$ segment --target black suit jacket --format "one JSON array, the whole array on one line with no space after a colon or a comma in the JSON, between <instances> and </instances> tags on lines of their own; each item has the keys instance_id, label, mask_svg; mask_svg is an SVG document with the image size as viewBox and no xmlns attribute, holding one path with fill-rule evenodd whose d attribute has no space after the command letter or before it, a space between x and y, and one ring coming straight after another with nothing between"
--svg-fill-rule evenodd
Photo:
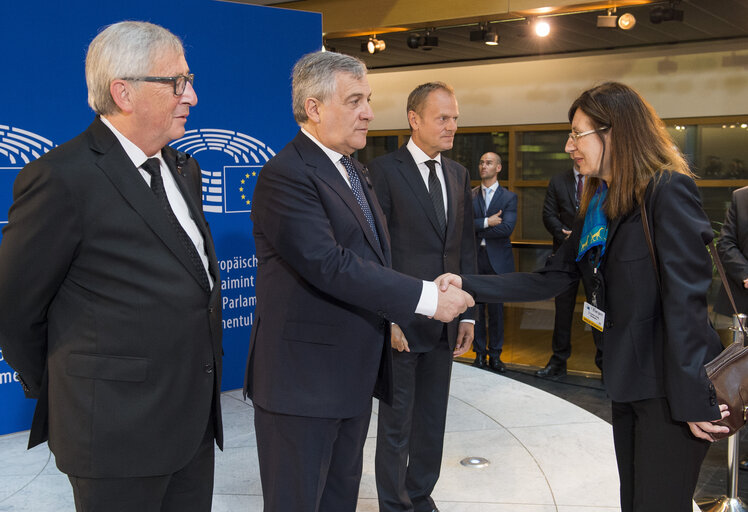
<instances>
[{"instance_id":1,"label":"black suit jacket","mask_svg":"<svg viewBox=\"0 0 748 512\"><path fill-rule=\"evenodd\" d=\"M389 349L389 321L408 322L414 314L423 286L419 280L398 273L388 268L391 262L389 239L383 215L371 189L369 178L360 164L354 161L376 224L381 244L377 242L349 186L326 154L306 134L300 133L261 169L253 198L252 221L259 265L256 284L257 302L245 383L245 394L262 408L277 413L311 417L344 418L361 415L370 408L372 393L388 401L391 394L391 357Z\"/></svg>"},{"instance_id":2,"label":"black suit jacket","mask_svg":"<svg viewBox=\"0 0 748 512\"><path fill-rule=\"evenodd\" d=\"M144 476L172 473L188 462L203 438L212 407L217 420L216 439L223 442L220 424L221 326L220 278L211 236L200 206L200 168L189 158L177 173L177 153L167 146L162 152L204 238L214 284L211 294L202 289L195 269L152 191L110 130L97 118L85 132L24 167L15 182L13 203L0 248L0 340L5 358L19 373L28 388L28 395L39 398L31 430L30 447L48 438L59 468L67 474L90 478Z\"/></svg>"},{"instance_id":3,"label":"black suit jacket","mask_svg":"<svg viewBox=\"0 0 748 512\"><path fill-rule=\"evenodd\" d=\"M739 313L748 313L748 291L743 287L743 282L748 276L748 187L733 191L731 204L727 212L716 247L724 268ZM718 312L727 315L733 315L733 310L723 286L721 286L714 309Z\"/></svg>"},{"instance_id":4,"label":"black suit jacket","mask_svg":"<svg viewBox=\"0 0 748 512\"><path fill-rule=\"evenodd\" d=\"M495 273L513 272L515 268L510 237L515 227L517 218L517 195L499 185L491 198L490 203L486 209L481 186L477 186L472 191L472 197L476 246L480 245L482 238L486 241L486 250L491 266ZM486 218L499 212L502 211L502 222L495 226L484 228Z\"/></svg>"},{"instance_id":5,"label":"black suit jacket","mask_svg":"<svg viewBox=\"0 0 748 512\"><path fill-rule=\"evenodd\" d=\"M429 282L445 272L470 273L477 271L473 230L472 203L469 175L463 166L443 156L441 160L447 193L447 236L440 230L432 201L416 164L405 145L396 151L373 160L369 165L376 194L385 216L392 241L392 265L394 269ZM441 336L443 325L440 321L418 316L406 324L400 323L412 352L425 352L435 347ZM448 323L448 338L450 347L454 347L456 343L458 320ZM472 318L473 310L469 309L461 318Z\"/></svg>"},{"instance_id":6,"label":"black suit jacket","mask_svg":"<svg viewBox=\"0 0 748 512\"><path fill-rule=\"evenodd\" d=\"M553 247L554 253L567 238L562 229L571 230L577 214L576 197L576 182L573 169L569 169L551 177L546 193L543 206L543 221L544 225L553 238Z\"/></svg>"},{"instance_id":7,"label":"black suit jacket","mask_svg":"<svg viewBox=\"0 0 748 512\"><path fill-rule=\"evenodd\" d=\"M720 418L716 398L702 366L720 352L721 344L708 319L706 295L711 282L711 261L705 246L713 236L710 224L702 208L698 190L693 180L682 174L657 176L657 186L649 185L646 201L662 283L658 286L643 229L639 208L610 222L606 250L599 268L598 304L606 312L604 333L595 340L602 352L604 384L613 401L626 402L659 397L667 397L673 419L680 421L703 421ZM561 292L580 277L592 280L593 266L588 257L575 261L584 219L578 219L574 224L570 238L557 252L546 267L534 273L518 273L495 276L464 276L464 288L476 294L476 301L510 302L548 299Z\"/></svg>"}]
</instances>

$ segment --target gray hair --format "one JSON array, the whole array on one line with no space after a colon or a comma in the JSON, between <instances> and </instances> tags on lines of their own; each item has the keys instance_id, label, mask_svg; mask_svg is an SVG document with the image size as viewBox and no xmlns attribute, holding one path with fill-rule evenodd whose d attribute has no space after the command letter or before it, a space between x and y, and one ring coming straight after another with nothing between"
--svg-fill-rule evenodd
<instances>
[{"instance_id":1,"label":"gray hair","mask_svg":"<svg viewBox=\"0 0 748 512\"><path fill-rule=\"evenodd\" d=\"M292 76L292 90L293 112L296 122L300 125L308 120L305 108L305 102L307 98L315 98L324 104L335 92L337 73L348 73L358 80L363 79L367 72L365 64L360 59L350 56L332 52L320 52L305 54L294 66Z\"/></svg>"},{"instance_id":2,"label":"gray hair","mask_svg":"<svg viewBox=\"0 0 748 512\"><path fill-rule=\"evenodd\" d=\"M173 52L179 55L185 54L181 40L163 27L148 22L126 21L110 25L95 37L89 46L86 58L85 72L88 91L88 103L97 114L106 115L120 111L110 93L111 81L125 77L134 77L146 75L150 72L157 58L168 52Z\"/></svg>"}]
</instances>

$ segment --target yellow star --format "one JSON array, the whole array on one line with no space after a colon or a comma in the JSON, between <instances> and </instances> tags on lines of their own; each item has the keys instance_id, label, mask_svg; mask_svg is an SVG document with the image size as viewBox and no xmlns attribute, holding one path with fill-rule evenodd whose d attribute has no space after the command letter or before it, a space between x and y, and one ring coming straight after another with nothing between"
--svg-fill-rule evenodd
<instances>
[{"instance_id":1,"label":"yellow star","mask_svg":"<svg viewBox=\"0 0 748 512\"><path fill-rule=\"evenodd\" d=\"M244 176L247 178L251 177L250 176L248 173Z\"/></svg>"},{"instance_id":2,"label":"yellow star","mask_svg":"<svg viewBox=\"0 0 748 512\"><path fill-rule=\"evenodd\" d=\"M243 192L243 187L240 187L239 190L241 192Z\"/></svg>"},{"instance_id":3,"label":"yellow star","mask_svg":"<svg viewBox=\"0 0 748 512\"><path fill-rule=\"evenodd\" d=\"M246 196L244 195L241 196L242 199L246 199Z\"/></svg>"},{"instance_id":4,"label":"yellow star","mask_svg":"<svg viewBox=\"0 0 748 512\"><path fill-rule=\"evenodd\" d=\"M245 180L243 178L241 181L241 184L245 184Z\"/></svg>"},{"instance_id":5,"label":"yellow star","mask_svg":"<svg viewBox=\"0 0 748 512\"><path fill-rule=\"evenodd\" d=\"M256 176L256 172L254 170L252 173L252 176Z\"/></svg>"},{"instance_id":6,"label":"yellow star","mask_svg":"<svg viewBox=\"0 0 748 512\"><path fill-rule=\"evenodd\" d=\"M250 201L248 199L246 202L247 205L250 205Z\"/></svg>"}]
</instances>

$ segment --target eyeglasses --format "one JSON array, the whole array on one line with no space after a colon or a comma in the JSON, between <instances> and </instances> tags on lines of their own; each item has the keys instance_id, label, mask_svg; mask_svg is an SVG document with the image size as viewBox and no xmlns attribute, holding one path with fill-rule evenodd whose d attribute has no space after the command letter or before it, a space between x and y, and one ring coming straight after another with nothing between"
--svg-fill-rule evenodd
<instances>
[{"instance_id":1,"label":"eyeglasses","mask_svg":"<svg viewBox=\"0 0 748 512\"><path fill-rule=\"evenodd\" d=\"M571 138L574 144L576 144L580 138L584 137L593 133L604 131L609 129L609 127L601 127L601 128L589 130L584 132L578 133L571 132L568 134L568 138Z\"/></svg>"},{"instance_id":2,"label":"eyeglasses","mask_svg":"<svg viewBox=\"0 0 748 512\"><path fill-rule=\"evenodd\" d=\"M174 91L174 95L181 96L184 92L188 82L193 86L195 74L188 74L186 75L180 75L169 77L150 76L138 77L130 77L122 78L122 80L131 81L140 81L162 83L173 83Z\"/></svg>"}]
</instances>

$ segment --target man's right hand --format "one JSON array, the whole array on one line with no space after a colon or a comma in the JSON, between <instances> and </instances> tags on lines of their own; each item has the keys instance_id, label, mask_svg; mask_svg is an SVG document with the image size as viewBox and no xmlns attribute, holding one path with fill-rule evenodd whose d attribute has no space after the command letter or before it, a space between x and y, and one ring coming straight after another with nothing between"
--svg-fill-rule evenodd
<instances>
[{"instance_id":1,"label":"man's right hand","mask_svg":"<svg viewBox=\"0 0 748 512\"><path fill-rule=\"evenodd\" d=\"M444 290L440 290L438 294L438 301L436 313L434 314L433 318L443 322L449 322L465 311L468 307L472 307L475 303L472 296L456 287L451 286Z\"/></svg>"}]
</instances>

